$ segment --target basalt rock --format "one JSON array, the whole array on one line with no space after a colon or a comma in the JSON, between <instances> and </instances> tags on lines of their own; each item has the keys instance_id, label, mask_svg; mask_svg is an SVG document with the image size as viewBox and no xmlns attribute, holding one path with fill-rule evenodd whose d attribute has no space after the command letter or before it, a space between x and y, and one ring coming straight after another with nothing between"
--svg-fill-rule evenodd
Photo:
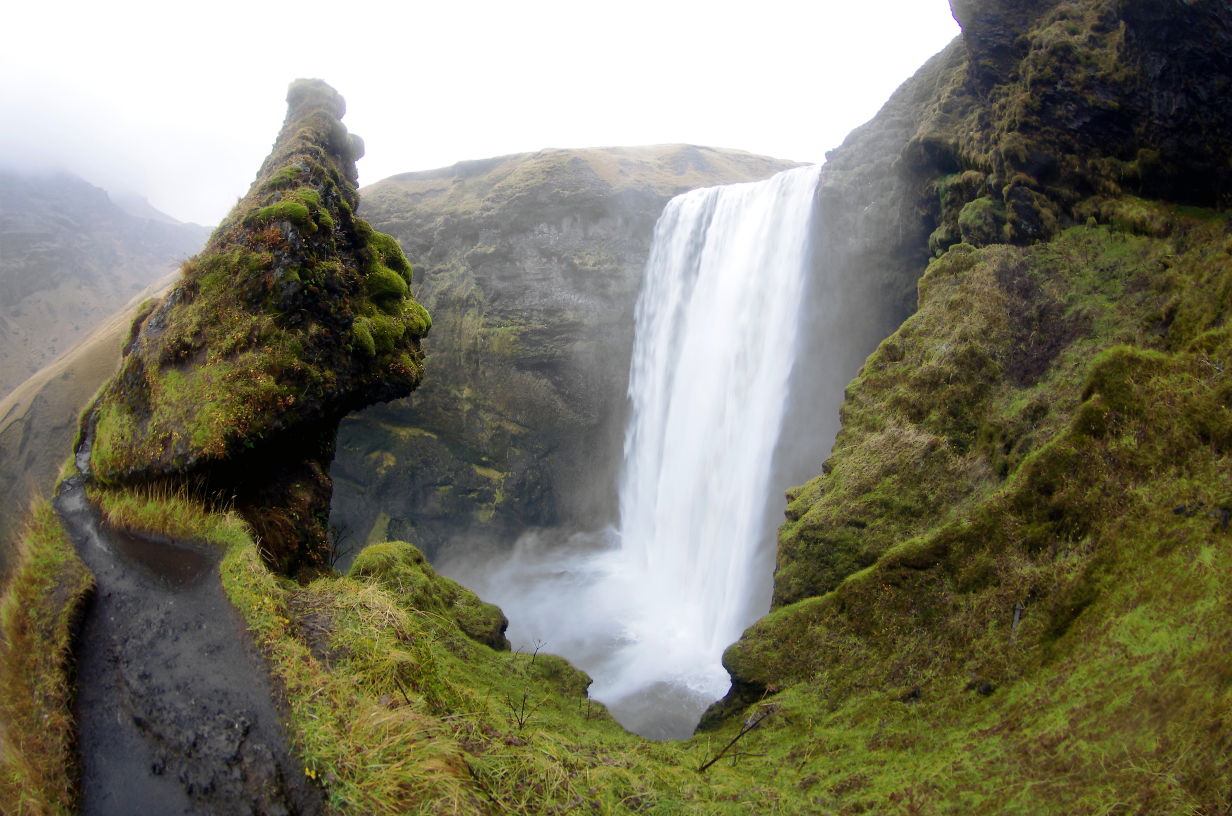
<instances>
[{"instance_id":1,"label":"basalt rock","mask_svg":"<svg viewBox=\"0 0 1232 816\"><path fill-rule=\"evenodd\" d=\"M203 252L183 266L181 280L160 305L139 321L121 367L89 413L89 476L107 483L169 482L189 485L234 505L258 531L267 557L287 573L326 565L326 523L331 486L327 472L340 417L365 405L406 395L419 383L423 371L420 341L431 325L427 312L410 296L411 268L395 240L375 231L357 214L355 159L363 154L362 142L340 123L346 107L340 95L320 80L298 80L289 87L287 119L253 186L213 234Z\"/></svg>"},{"instance_id":2,"label":"basalt rock","mask_svg":"<svg viewBox=\"0 0 1232 816\"><path fill-rule=\"evenodd\" d=\"M1050 238L1067 225L1085 220L1076 205L1092 196L1138 195L1209 207L1226 206L1232 199L1232 111L1222 103L1232 89L1232 8L1219 0L1116 0L1034 0L1025 3L1000 0L952 0L952 12L963 28L960 70L929 89L932 98L915 112L920 126L900 156L915 172L931 179L932 199L919 201L936 223L931 244L936 253L968 237L960 230L959 214L972 202L988 197L1004 212L1003 221L991 235L977 231L978 245L1007 242L1023 245Z\"/></svg>"}]
</instances>

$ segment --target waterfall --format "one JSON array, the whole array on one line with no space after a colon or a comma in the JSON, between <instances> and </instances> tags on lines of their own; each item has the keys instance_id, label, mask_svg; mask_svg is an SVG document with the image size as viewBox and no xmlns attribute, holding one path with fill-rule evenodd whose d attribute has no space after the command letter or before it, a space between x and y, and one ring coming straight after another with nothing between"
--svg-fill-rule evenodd
<instances>
[{"instance_id":1,"label":"waterfall","mask_svg":"<svg viewBox=\"0 0 1232 816\"><path fill-rule=\"evenodd\" d=\"M572 660L595 679L589 692L631 730L657 738L688 736L707 705L725 694L730 681L720 662L723 650L768 607L773 554L773 519L781 509L781 487L771 486L771 470L782 426L807 274L818 166L785 171L766 181L695 190L670 200L658 222L638 304L629 385L631 413L626 432L618 530L596 535L575 535L564 544L532 534L520 539L510 562L481 576L454 574L504 608L511 621L509 636L522 649L539 644Z\"/></svg>"},{"instance_id":2,"label":"waterfall","mask_svg":"<svg viewBox=\"0 0 1232 816\"><path fill-rule=\"evenodd\" d=\"M764 182L702 189L672 199L659 221L636 313L636 330L629 389L632 409L625 442L625 468L620 487L620 534L622 551L645 596L643 635L681 644L716 663L721 653L763 609L753 609L754 563L761 547L768 502L781 500L770 488L771 463L782 423L804 284L818 166L784 172Z\"/></svg>"}]
</instances>

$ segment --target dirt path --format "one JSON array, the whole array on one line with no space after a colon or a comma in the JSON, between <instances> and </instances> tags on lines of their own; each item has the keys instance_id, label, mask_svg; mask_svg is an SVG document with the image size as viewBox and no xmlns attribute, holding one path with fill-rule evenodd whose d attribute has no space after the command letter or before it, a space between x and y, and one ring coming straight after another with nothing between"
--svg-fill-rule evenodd
<instances>
[{"instance_id":1,"label":"dirt path","mask_svg":"<svg viewBox=\"0 0 1232 816\"><path fill-rule=\"evenodd\" d=\"M206 545L139 538L102 528L78 478L66 482L55 504L80 556L97 577L97 593L87 608L78 650L78 749L82 766L81 803L84 816L130 816L137 814L317 814L323 812L323 799L288 750L264 661L255 650L239 616L225 596L216 571L222 553Z\"/></svg>"}]
</instances>

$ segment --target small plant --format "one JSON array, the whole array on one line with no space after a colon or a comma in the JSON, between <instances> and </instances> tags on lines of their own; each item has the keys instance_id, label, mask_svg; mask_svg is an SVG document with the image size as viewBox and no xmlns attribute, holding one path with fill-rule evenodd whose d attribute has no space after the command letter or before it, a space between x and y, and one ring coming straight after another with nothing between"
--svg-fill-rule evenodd
<instances>
[{"instance_id":1,"label":"small plant","mask_svg":"<svg viewBox=\"0 0 1232 816\"><path fill-rule=\"evenodd\" d=\"M528 708L529 693L524 691L521 696L520 701L516 701L512 698L508 696L505 697L505 703L510 712L518 730L523 730L533 715L539 708L542 704L542 700L538 705L533 705Z\"/></svg>"}]
</instances>

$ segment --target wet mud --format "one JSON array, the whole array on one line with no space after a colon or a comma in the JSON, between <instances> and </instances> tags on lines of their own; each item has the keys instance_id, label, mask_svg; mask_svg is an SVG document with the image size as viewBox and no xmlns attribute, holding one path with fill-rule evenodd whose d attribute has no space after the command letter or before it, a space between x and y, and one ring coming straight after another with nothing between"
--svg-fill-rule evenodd
<instances>
[{"instance_id":1,"label":"wet mud","mask_svg":"<svg viewBox=\"0 0 1232 816\"><path fill-rule=\"evenodd\" d=\"M323 798L289 750L268 672L241 620L222 590L217 569L222 553L208 544L145 538L102 527L78 479L65 482L55 504L80 556L96 576L97 591L86 609L77 648L78 694L76 708L81 769L80 802L84 816L130 816L134 814L317 814L323 812Z\"/></svg>"}]
</instances>

